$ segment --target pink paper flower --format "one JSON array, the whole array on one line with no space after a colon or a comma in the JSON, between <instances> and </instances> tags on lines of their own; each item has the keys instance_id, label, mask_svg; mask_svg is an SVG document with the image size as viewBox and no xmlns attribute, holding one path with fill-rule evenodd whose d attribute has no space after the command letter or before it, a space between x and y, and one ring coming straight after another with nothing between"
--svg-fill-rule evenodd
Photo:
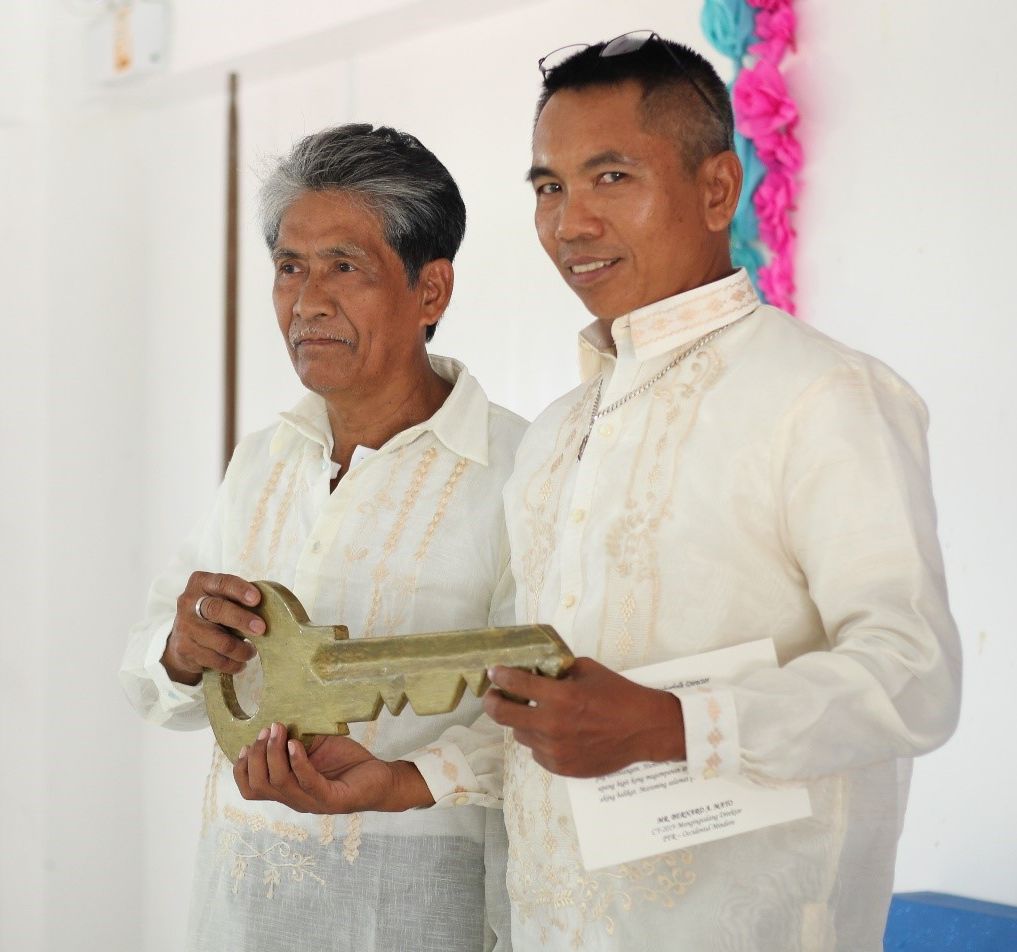
<instances>
[{"instance_id":1,"label":"pink paper flower","mask_svg":"<svg viewBox=\"0 0 1017 952\"><path fill-rule=\"evenodd\" d=\"M766 172L752 195L754 214L753 232L758 234L758 246L770 249L770 262L758 270L758 287L768 302L791 313L795 311L794 257L798 238L792 223L799 186L797 178L803 163L802 148L794 133L798 118L797 106L789 94L779 64L789 50L795 48L797 23L792 0L743 0L745 7L755 10L754 29L756 40L747 51L757 59L755 65L737 72L732 91L737 131L747 139Z\"/></svg>"},{"instance_id":2,"label":"pink paper flower","mask_svg":"<svg viewBox=\"0 0 1017 952\"><path fill-rule=\"evenodd\" d=\"M760 9L755 18L755 30L760 42L749 46L750 53L763 59L767 59L775 63L780 61L789 47L794 49L795 45L796 15L789 5L782 5L772 8Z\"/></svg>"},{"instance_id":3,"label":"pink paper flower","mask_svg":"<svg viewBox=\"0 0 1017 952\"><path fill-rule=\"evenodd\" d=\"M775 306L792 314L796 313L794 299L796 292L793 275L793 269L790 256L779 255L774 257L770 264L760 269L758 273L758 278L760 289L768 302Z\"/></svg>"},{"instance_id":4,"label":"pink paper flower","mask_svg":"<svg viewBox=\"0 0 1017 952\"><path fill-rule=\"evenodd\" d=\"M789 247L793 239L793 231L790 224L790 215L797 193L797 185L793 177L778 168L774 168L765 176L753 196L754 205L758 216L760 237L778 255Z\"/></svg>"},{"instance_id":5,"label":"pink paper flower","mask_svg":"<svg viewBox=\"0 0 1017 952\"><path fill-rule=\"evenodd\" d=\"M791 6L792 0L747 0L749 5L757 9L769 12L777 11L779 9Z\"/></svg>"},{"instance_id":6,"label":"pink paper flower","mask_svg":"<svg viewBox=\"0 0 1017 952\"><path fill-rule=\"evenodd\" d=\"M762 161L768 166L780 165L785 171L793 174L798 172L802 168L803 160L801 145L790 130L779 130L759 137L754 140L757 153Z\"/></svg>"},{"instance_id":7,"label":"pink paper flower","mask_svg":"<svg viewBox=\"0 0 1017 952\"><path fill-rule=\"evenodd\" d=\"M766 60L760 60L754 67L742 70L735 81L733 95L737 131L750 138L756 139L794 123L798 116L796 104L789 97L782 75L774 65Z\"/></svg>"}]
</instances>

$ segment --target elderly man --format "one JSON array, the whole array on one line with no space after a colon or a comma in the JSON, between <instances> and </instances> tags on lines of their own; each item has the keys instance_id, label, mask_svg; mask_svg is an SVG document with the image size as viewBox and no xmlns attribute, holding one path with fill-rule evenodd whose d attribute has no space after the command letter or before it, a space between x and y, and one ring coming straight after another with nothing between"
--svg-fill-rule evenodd
<instances>
[{"instance_id":1,"label":"elderly man","mask_svg":"<svg viewBox=\"0 0 1017 952\"><path fill-rule=\"evenodd\" d=\"M132 633L121 676L131 700L147 720L182 730L207 726L199 678L206 668L236 675L251 704L258 700L253 648L229 629L261 635L265 625L252 610L260 598L250 579L274 579L294 590L315 622L347 624L353 637L486 625L494 591L505 571L507 551L500 496L524 422L488 401L475 379L456 360L428 356L425 346L451 299L454 257L464 234L466 209L447 169L413 137L390 129L352 124L307 137L269 176L261 192L263 224L275 271L273 299L283 339L297 374L310 393L278 423L239 444L210 513L151 591L145 618ZM504 867L485 880L485 850L498 850L500 814L477 806L455 811L305 817L275 803L247 804L238 791L228 762L216 748L207 782L189 939L192 950L423 950L468 952L494 947ZM353 738L384 759L423 746L451 725L474 721L481 703L468 697L453 714L418 718L410 710L351 728ZM327 769L327 747L315 764Z\"/></svg>"},{"instance_id":2,"label":"elderly man","mask_svg":"<svg viewBox=\"0 0 1017 952\"><path fill-rule=\"evenodd\" d=\"M485 702L489 717L512 731L506 748L503 795L509 841L508 881L515 948L622 950L678 948L704 952L877 952L881 943L912 758L944 742L957 719L960 664L957 634L948 608L927 465L925 407L891 370L759 301L745 273L731 267L727 235L741 185L727 91L710 65L689 49L643 32L546 60L530 169L539 239L564 279L597 319L579 338L585 383L551 405L526 432L505 495L518 621L552 623L581 658L559 683L500 668ZM590 871L583 868L563 776L590 777L615 771L639 761L686 761L692 777L732 776L770 786L806 784L812 816L628 864ZM414 761L438 805L487 802L502 791L488 763L496 735L478 727L449 733ZM781 667L753 670L721 686L671 692L642 687L615 672L758 640L773 639ZM324 790L298 748L290 759L301 789ZM281 774L276 795L291 796Z\"/></svg>"}]
</instances>

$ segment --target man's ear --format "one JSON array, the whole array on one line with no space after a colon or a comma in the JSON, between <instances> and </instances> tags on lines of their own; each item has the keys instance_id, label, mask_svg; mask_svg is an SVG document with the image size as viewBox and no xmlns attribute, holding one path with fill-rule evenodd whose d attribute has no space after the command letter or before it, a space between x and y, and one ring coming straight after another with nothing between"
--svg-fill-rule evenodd
<instances>
[{"instance_id":1,"label":"man's ear","mask_svg":"<svg viewBox=\"0 0 1017 952\"><path fill-rule=\"evenodd\" d=\"M734 216L742 186L743 176L742 168L739 160L733 151L728 150L707 158L700 167L698 175L702 188L704 221L709 231L717 233L727 231Z\"/></svg>"},{"instance_id":2,"label":"man's ear","mask_svg":"<svg viewBox=\"0 0 1017 952\"><path fill-rule=\"evenodd\" d=\"M416 289L419 296L422 317L421 326L432 326L436 324L447 308L452 294L454 283L454 271L452 263L447 259L439 259L426 263L421 269Z\"/></svg>"}]
</instances>

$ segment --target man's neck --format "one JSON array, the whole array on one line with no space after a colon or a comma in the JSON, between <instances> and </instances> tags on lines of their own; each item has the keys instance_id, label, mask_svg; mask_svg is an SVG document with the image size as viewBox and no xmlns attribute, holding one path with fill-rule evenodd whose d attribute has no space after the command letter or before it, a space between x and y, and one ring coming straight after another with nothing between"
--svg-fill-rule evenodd
<instances>
[{"instance_id":1,"label":"man's neck","mask_svg":"<svg viewBox=\"0 0 1017 952\"><path fill-rule=\"evenodd\" d=\"M348 471L353 451L358 445L375 449L379 448L395 435L430 418L443 404L452 390L452 385L433 370L424 353L421 363L415 366L412 374L388 379L376 390L370 393L323 395L334 440L332 459L340 465L340 477Z\"/></svg>"}]
</instances>

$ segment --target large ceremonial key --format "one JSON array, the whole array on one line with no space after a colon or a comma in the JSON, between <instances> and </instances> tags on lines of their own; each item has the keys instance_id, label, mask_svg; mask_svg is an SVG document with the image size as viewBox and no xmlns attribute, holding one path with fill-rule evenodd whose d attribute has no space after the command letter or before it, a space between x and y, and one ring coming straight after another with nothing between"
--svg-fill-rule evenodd
<instances>
[{"instance_id":1,"label":"large ceremonial key","mask_svg":"<svg viewBox=\"0 0 1017 952\"><path fill-rule=\"evenodd\" d=\"M574 656L551 626L535 625L352 639L345 626L311 626L301 603L288 589L274 582L254 582L263 596L257 610L267 626L264 636L248 639L257 648L263 672L263 695L256 713L249 715L239 704L231 675L206 670L203 685L209 718L216 738L224 753L235 763L242 747L253 744L262 728L276 722L287 725L290 737L306 740L317 734L347 734L347 722L376 720L384 703L391 713L398 715L408 701L417 715L449 712L459 704L467 685L479 697L489 685L486 670L496 664L529 669L551 677L559 677L573 664Z\"/></svg>"}]
</instances>

